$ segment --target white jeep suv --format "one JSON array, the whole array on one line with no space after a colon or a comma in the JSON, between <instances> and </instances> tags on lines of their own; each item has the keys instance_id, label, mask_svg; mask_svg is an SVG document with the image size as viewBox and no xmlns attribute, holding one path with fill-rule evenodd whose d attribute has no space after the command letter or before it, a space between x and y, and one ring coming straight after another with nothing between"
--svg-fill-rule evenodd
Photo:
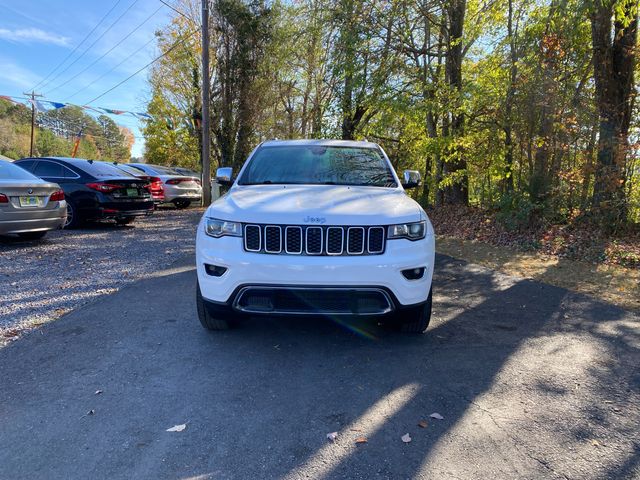
<instances>
[{"instance_id":1,"label":"white jeep suv","mask_svg":"<svg viewBox=\"0 0 640 480\"><path fill-rule=\"evenodd\" d=\"M207 209L197 229L196 251L197 273L197 311L202 325L209 330L227 329L241 315L391 316L400 323L405 331L423 333L427 328L431 314L435 241L433 228L424 210L403 191L420 183L419 172L405 171L401 183L384 151L377 144L366 142L326 140L266 141L254 150L234 180L230 168L218 168L217 181L231 186L230 190Z\"/></svg>"}]
</instances>

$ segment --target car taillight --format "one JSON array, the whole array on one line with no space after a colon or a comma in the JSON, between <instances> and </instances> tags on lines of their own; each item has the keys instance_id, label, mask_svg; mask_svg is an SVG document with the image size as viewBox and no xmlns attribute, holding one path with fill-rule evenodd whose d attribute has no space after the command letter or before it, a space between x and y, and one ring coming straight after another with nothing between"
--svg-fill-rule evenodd
<instances>
[{"instance_id":1,"label":"car taillight","mask_svg":"<svg viewBox=\"0 0 640 480\"><path fill-rule=\"evenodd\" d=\"M0 203L8 203L9 201L7 196L3 194L0 194Z\"/></svg>"},{"instance_id":2,"label":"car taillight","mask_svg":"<svg viewBox=\"0 0 640 480\"><path fill-rule=\"evenodd\" d=\"M161 191L160 192L164 191L162 180L158 177L149 177L148 179L150 183L144 186L150 191L155 192Z\"/></svg>"},{"instance_id":3,"label":"car taillight","mask_svg":"<svg viewBox=\"0 0 640 480\"><path fill-rule=\"evenodd\" d=\"M63 190L59 190L50 195L50 201L63 201L65 198Z\"/></svg>"},{"instance_id":4,"label":"car taillight","mask_svg":"<svg viewBox=\"0 0 640 480\"><path fill-rule=\"evenodd\" d=\"M184 181L184 179L170 179L165 182L165 183L171 185L176 185Z\"/></svg>"},{"instance_id":5,"label":"car taillight","mask_svg":"<svg viewBox=\"0 0 640 480\"><path fill-rule=\"evenodd\" d=\"M101 183L97 182L95 183L90 183L86 184L86 186L97 191L104 193L110 193L121 188L120 186L106 183Z\"/></svg>"},{"instance_id":6,"label":"car taillight","mask_svg":"<svg viewBox=\"0 0 640 480\"><path fill-rule=\"evenodd\" d=\"M198 179L194 178L193 180L196 184L201 185L201 181Z\"/></svg>"}]
</instances>

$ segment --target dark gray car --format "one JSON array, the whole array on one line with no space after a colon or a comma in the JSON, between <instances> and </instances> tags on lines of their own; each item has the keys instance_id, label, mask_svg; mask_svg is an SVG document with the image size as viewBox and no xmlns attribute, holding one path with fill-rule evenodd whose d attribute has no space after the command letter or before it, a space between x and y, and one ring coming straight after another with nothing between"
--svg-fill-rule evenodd
<instances>
[{"instance_id":1,"label":"dark gray car","mask_svg":"<svg viewBox=\"0 0 640 480\"><path fill-rule=\"evenodd\" d=\"M64 224L66 219L66 204L63 191L58 184L44 181L11 162L0 160L0 235L15 234L23 238L32 239L42 238L50 230L61 228Z\"/></svg>"}]
</instances>

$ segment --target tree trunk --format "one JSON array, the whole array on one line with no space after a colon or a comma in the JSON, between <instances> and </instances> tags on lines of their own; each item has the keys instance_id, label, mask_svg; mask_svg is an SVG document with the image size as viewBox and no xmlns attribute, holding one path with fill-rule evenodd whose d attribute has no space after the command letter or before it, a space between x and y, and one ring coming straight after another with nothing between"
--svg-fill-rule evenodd
<instances>
[{"instance_id":1,"label":"tree trunk","mask_svg":"<svg viewBox=\"0 0 640 480\"><path fill-rule=\"evenodd\" d=\"M551 143L554 124L556 103L556 86L555 74L557 58L558 40L552 30L552 23L558 6L552 4L548 15L546 28L540 43L540 56L542 76L538 99L541 106L537 134L539 145L535 150L532 173L529 183L529 191L532 201L541 207L546 201L550 190L549 179L550 162L552 149Z\"/></svg>"},{"instance_id":2,"label":"tree trunk","mask_svg":"<svg viewBox=\"0 0 640 480\"><path fill-rule=\"evenodd\" d=\"M593 56L596 97L599 116L599 134L592 207L606 225L613 226L625 222L627 218L627 207L625 193L625 174L627 153L629 149L628 134L635 93L633 88L635 59L637 44L638 10L636 2L606 2L602 0L594 0L591 12L591 21Z\"/></svg>"},{"instance_id":3,"label":"tree trunk","mask_svg":"<svg viewBox=\"0 0 640 480\"><path fill-rule=\"evenodd\" d=\"M503 185L505 193L512 193L514 188L513 175L513 166L514 148L512 134L512 130L513 118L512 114L517 75L517 62L518 58L515 40L513 21L513 0L508 0L508 20L507 31L509 40L510 62L510 80L505 99L505 122L504 126L505 140L505 167Z\"/></svg>"},{"instance_id":4,"label":"tree trunk","mask_svg":"<svg viewBox=\"0 0 640 480\"><path fill-rule=\"evenodd\" d=\"M594 168L593 161L593 157L596 139L596 135L598 130L598 125L594 125L591 129L590 137L585 152L585 156L583 168L583 175L580 192L580 209L584 212L587 208L588 205L589 191Z\"/></svg>"},{"instance_id":5,"label":"tree trunk","mask_svg":"<svg viewBox=\"0 0 640 480\"><path fill-rule=\"evenodd\" d=\"M456 96L451 114L450 133L454 144L449 153L449 157L443 165L443 174L452 178L453 182L445 188L444 197L446 203L468 205L468 178L466 161L462 147L454 143L464 134L464 115L461 110L462 102L462 71L463 49L462 39L463 35L464 19L466 11L466 0L451 0L447 8L448 22L448 46L445 65L449 86Z\"/></svg>"}]
</instances>

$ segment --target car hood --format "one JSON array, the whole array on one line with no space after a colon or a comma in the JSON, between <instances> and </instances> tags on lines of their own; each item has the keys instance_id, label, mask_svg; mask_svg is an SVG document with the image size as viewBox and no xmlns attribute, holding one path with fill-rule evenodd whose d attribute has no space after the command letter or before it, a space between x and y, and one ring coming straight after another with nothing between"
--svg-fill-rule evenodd
<instances>
[{"instance_id":1,"label":"car hood","mask_svg":"<svg viewBox=\"0 0 640 480\"><path fill-rule=\"evenodd\" d=\"M377 187L310 185L259 185L255 186L235 186L225 195L212 204L207 211L207 216L220 219L247 223L350 225L382 225L417 221L425 217L421 207L400 189Z\"/></svg>"}]
</instances>

